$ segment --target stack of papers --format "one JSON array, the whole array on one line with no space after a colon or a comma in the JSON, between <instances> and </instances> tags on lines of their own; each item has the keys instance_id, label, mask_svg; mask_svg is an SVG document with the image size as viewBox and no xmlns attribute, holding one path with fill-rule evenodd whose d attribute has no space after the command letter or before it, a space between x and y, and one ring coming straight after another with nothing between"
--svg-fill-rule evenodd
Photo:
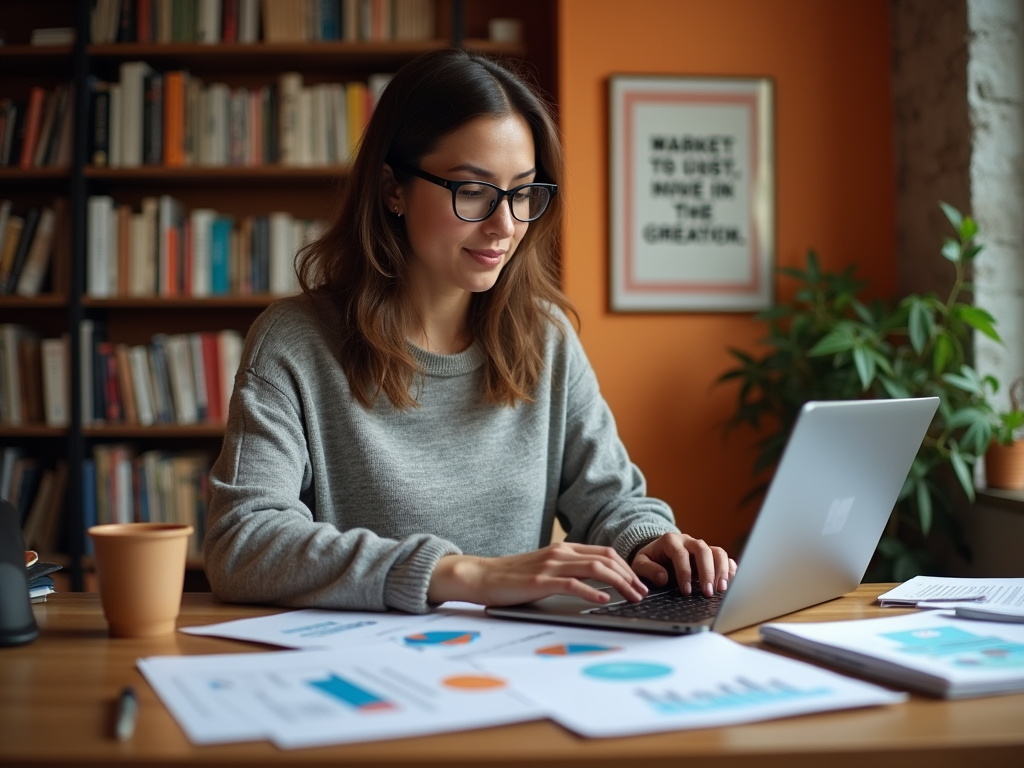
<instances>
[{"instance_id":1,"label":"stack of papers","mask_svg":"<svg viewBox=\"0 0 1024 768\"><path fill-rule=\"evenodd\" d=\"M734 724L814 712L902 702L905 695L736 643L714 633L674 638L501 620L486 617L479 605L447 604L444 610L427 616L306 610L188 629L182 631L305 649L264 653L146 658L139 660L138 667L194 744L207 744L268 739L283 749L394 738L498 725L548 717L581 735L601 737Z\"/></svg>"},{"instance_id":2,"label":"stack of papers","mask_svg":"<svg viewBox=\"0 0 1024 768\"><path fill-rule=\"evenodd\" d=\"M1024 579L1018 578L986 579L918 576L881 595L877 599L882 607L913 607L929 609L942 608L954 608L958 616L999 621L1024 622Z\"/></svg>"},{"instance_id":3,"label":"stack of papers","mask_svg":"<svg viewBox=\"0 0 1024 768\"><path fill-rule=\"evenodd\" d=\"M959 618L951 611L925 611L918 613L883 618L836 622L767 624L761 628L761 635L768 643L888 682L947 698L962 698L1024 691L1024 625L1005 624Z\"/></svg>"}]
</instances>

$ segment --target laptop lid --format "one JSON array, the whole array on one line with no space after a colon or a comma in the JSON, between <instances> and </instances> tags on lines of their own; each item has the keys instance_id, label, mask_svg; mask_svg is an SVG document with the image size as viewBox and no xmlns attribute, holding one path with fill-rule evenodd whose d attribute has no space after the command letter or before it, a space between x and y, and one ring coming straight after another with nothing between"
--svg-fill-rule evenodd
<instances>
[{"instance_id":1,"label":"laptop lid","mask_svg":"<svg viewBox=\"0 0 1024 768\"><path fill-rule=\"evenodd\" d=\"M500 617L680 634L711 629L725 633L833 599L855 589L863 577L938 404L938 397L888 400L808 402L803 406L742 554L737 571L714 617L692 623L641 617L626 618L592 612L601 606L576 598L555 596L524 605L487 608L488 614ZM614 601L624 599L606 585Z\"/></svg>"}]
</instances>

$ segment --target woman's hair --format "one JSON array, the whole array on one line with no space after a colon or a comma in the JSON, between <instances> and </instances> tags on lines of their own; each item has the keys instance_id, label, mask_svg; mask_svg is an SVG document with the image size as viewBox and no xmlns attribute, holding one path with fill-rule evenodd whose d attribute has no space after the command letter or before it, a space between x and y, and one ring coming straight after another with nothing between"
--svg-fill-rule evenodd
<instances>
[{"instance_id":1,"label":"woman's hair","mask_svg":"<svg viewBox=\"0 0 1024 768\"><path fill-rule=\"evenodd\" d=\"M449 49L423 54L396 73L382 93L367 126L337 211L325 232L298 254L298 276L304 293L327 292L341 312L341 362L356 400L370 408L382 392L396 408L416 405L411 389L420 369L406 342L406 331L415 321L407 281L411 252L403 221L386 208L383 167L387 162L418 166L422 157L434 151L445 137L475 118L521 115L531 128L536 154L536 182L560 183L562 172L562 152L557 129L546 104L521 78L494 60L459 49ZM514 405L518 401L530 401L542 373L544 339L554 306L576 317L570 303L558 287L557 247L562 217L561 195L554 196L545 215L532 223L491 290L471 295L469 324L474 339L485 353L484 398L489 403ZM391 165L398 184L408 181L409 176Z\"/></svg>"}]
</instances>

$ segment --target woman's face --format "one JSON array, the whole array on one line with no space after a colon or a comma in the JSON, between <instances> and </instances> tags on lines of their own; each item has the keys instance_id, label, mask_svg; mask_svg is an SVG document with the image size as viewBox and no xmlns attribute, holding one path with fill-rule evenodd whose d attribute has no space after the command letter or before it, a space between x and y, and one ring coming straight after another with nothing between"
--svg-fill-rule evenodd
<instances>
[{"instance_id":1,"label":"woman's face","mask_svg":"<svg viewBox=\"0 0 1024 768\"><path fill-rule=\"evenodd\" d=\"M529 226L513 218L507 197L502 199L494 213L483 221L466 222L454 215L451 190L417 177L412 177L393 193L391 208L397 207L404 217L413 257L410 261L410 281L414 291L427 301L469 297L469 293L486 291L493 287L503 267L507 264ZM486 181L504 190L533 181L536 174L534 141L528 123L521 115L483 117L472 120L444 138L436 150L422 158L419 165L421 170L450 181Z\"/></svg>"}]
</instances>

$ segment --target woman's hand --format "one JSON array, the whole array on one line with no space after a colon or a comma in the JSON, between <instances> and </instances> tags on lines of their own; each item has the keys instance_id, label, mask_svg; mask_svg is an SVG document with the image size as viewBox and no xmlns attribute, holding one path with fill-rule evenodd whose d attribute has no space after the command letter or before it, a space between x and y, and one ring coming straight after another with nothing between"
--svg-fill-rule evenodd
<instances>
[{"instance_id":1,"label":"woman's hand","mask_svg":"<svg viewBox=\"0 0 1024 768\"><path fill-rule=\"evenodd\" d=\"M647 593L647 589L626 562L611 548L562 542L524 554L494 558L454 555L441 558L432 574L427 596L430 603L438 604L450 600L458 600L488 605L514 605L554 595L576 596L599 604L609 602L608 594L584 583L584 579L595 579L610 585L630 601L638 601Z\"/></svg>"},{"instance_id":2,"label":"woman's hand","mask_svg":"<svg viewBox=\"0 0 1024 768\"><path fill-rule=\"evenodd\" d=\"M662 585L667 584L669 577L668 568L672 567L683 594L690 594L692 581L699 580L703 593L709 597L716 591L726 591L729 582L735 574L737 565L722 548L708 545L702 540L681 533L667 533L646 545L637 552L631 565L633 571L655 584ZM697 575L695 580L691 560L696 567Z\"/></svg>"}]
</instances>

